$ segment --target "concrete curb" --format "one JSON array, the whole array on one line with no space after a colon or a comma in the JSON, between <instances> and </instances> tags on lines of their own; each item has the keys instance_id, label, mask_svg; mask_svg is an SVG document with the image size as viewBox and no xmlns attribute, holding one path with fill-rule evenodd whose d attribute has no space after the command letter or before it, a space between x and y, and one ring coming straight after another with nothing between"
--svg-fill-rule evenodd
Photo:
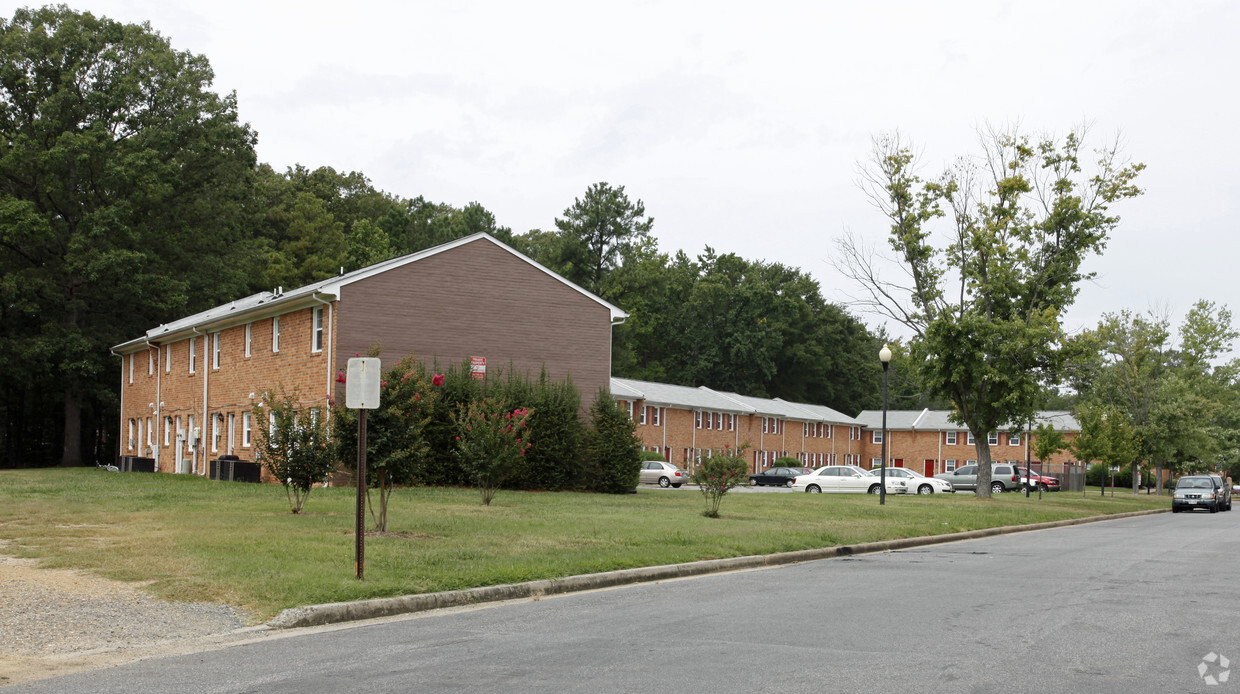
<instances>
[{"instance_id":1,"label":"concrete curb","mask_svg":"<svg viewBox=\"0 0 1240 694\"><path fill-rule=\"evenodd\" d=\"M782 565L846 556L890 551L1020 532L1062 527L1109 520L1168 512L1167 508L1015 526L1007 526L940 535L905 538L817 549L629 569L567 577L435 593L305 606L285 610L266 624L273 629L285 629L354 621L489 602L562 594L631 584Z\"/></svg>"}]
</instances>

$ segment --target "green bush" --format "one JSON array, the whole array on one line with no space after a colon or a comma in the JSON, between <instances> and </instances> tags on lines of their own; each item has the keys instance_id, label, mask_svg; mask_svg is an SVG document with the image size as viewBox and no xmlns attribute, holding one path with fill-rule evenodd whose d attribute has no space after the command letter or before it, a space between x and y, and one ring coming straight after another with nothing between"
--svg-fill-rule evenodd
<instances>
[{"instance_id":1,"label":"green bush","mask_svg":"<svg viewBox=\"0 0 1240 694\"><path fill-rule=\"evenodd\" d=\"M598 492L618 494L631 492L637 486L641 464L641 444L636 432L636 423L619 409L615 400L605 388L601 388L591 409L592 425L585 438L585 465L591 476L593 489Z\"/></svg>"},{"instance_id":2,"label":"green bush","mask_svg":"<svg viewBox=\"0 0 1240 694\"><path fill-rule=\"evenodd\" d=\"M698 485L706 500L706 509L702 515L716 519L719 515L719 508L723 498L729 490L747 480L749 467L744 458L744 447L736 451L735 455L718 455L700 461L690 481Z\"/></svg>"},{"instance_id":3,"label":"green bush","mask_svg":"<svg viewBox=\"0 0 1240 694\"><path fill-rule=\"evenodd\" d=\"M640 456L640 461L654 461L667 462L662 454L657 451L642 450Z\"/></svg>"},{"instance_id":4,"label":"green bush","mask_svg":"<svg viewBox=\"0 0 1240 694\"><path fill-rule=\"evenodd\" d=\"M771 467L803 467L803 463L795 458L790 456L785 456L779 458L773 462Z\"/></svg>"},{"instance_id":5,"label":"green bush","mask_svg":"<svg viewBox=\"0 0 1240 694\"><path fill-rule=\"evenodd\" d=\"M299 397L296 392L276 394L269 391L264 393L262 401L252 410L256 433L256 454L258 462L285 487L292 514L300 513L314 485L325 482L335 467L335 459L328 437L324 414L319 407L298 409ZM269 403L269 410L260 403Z\"/></svg>"}]
</instances>

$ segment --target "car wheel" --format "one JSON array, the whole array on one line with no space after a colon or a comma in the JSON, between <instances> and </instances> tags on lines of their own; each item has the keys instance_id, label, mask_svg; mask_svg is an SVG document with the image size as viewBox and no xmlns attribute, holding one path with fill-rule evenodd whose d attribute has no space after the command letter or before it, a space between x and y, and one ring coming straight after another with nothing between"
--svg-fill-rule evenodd
<instances>
[{"instance_id":1,"label":"car wheel","mask_svg":"<svg viewBox=\"0 0 1240 694\"><path fill-rule=\"evenodd\" d=\"M1210 513L1218 513L1220 508L1219 504L1216 500L1213 505L1210 508Z\"/></svg>"},{"instance_id":2,"label":"car wheel","mask_svg":"<svg viewBox=\"0 0 1240 694\"><path fill-rule=\"evenodd\" d=\"M675 483L671 485L674 488L679 488L683 485L679 483Z\"/></svg>"},{"instance_id":3,"label":"car wheel","mask_svg":"<svg viewBox=\"0 0 1240 694\"><path fill-rule=\"evenodd\" d=\"M994 482L991 487L992 494L997 494L1004 493L1005 489L1004 485L1000 482Z\"/></svg>"},{"instance_id":4,"label":"car wheel","mask_svg":"<svg viewBox=\"0 0 1240 694\"><path fill-rule=\"evenodd\" d=\"M880 484L872 484L867 491L870 494L879 494L880 488Z\"/></svg>"},{"instance_id":5,"label":"car wheel","mask_svg":"<svg viewBox=\"0 0 1240 694\"><path fill-rule=\"evenodd\" d=\"M1177 513L1181 512L1182 509L1174 505L1171 509L1172 513Z\"/></svg>"},{"instance_id":6,"label":"car wheel","mask_svg":"<svg viewBox=\"0 0 1240 694\"><path fill-rule=\"evenodd\" d=\"M1040 483L1039 486L1039 491L1044 492L1045 492L1049 491L1048 486L1044 483Z\"/></svg>"},{"instance_id":7,"label":"car wheel","mask_svg":"<svg viewBox=\"0 0 1240 694\"><path fill-rule=\"evenodd\" d=\"M750 486L760 486L757 480L751 478L749 482Z\"/></svg>"},{"instance_id":8,"label":"car wheel","mask_svg":"<svg viewBox=\"0 0 1240 694\"><path fill-rule=\"evenodd\" d=\"M806 488L807 493L815 493L813 494L821 493L821 488L816 485L811 485Z\"/></svg>"},{"instance_id":9,"label":"car wheel","mask_svg":"<svg viewBox=\"0 0 1240 694\"><path fill-rule=\"evenodd\" d=\"M922 484L918 489L918 495L926 495L933 494L933 489L931 485L927 484Z\"/></svg>"},{"instance_id":10,"label":"car wheel","mask_svg":"<svg viewBox=\"0 0 1240 694\"><path fill-rule=\"evenodd\" d=\"M783 486L787 488L791 488L793 485L793 480L789 479L790 480L786 480Z\"/></svg>"},{"instance_id":11,"label":"car wheel","mask_svg":"<svg viewBox=\"0 0 1240 694\"><path fill-rule=\"evenodd\" d=\"M666 488L670 486L670 479L666 477L661 477L658 481L659 487Z\"/></svg>"}]
</instances>

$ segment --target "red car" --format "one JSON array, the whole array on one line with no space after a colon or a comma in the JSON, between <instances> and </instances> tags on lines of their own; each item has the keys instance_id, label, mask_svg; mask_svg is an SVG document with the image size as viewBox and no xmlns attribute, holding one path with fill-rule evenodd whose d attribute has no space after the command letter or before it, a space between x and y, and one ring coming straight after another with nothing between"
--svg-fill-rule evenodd
<instances>
[{"instance_id":1,"label":"red car","mask_svg":"<svg viewBox=\"0 0 1240 694\"><path fill-rule=\"evenodd\" d=\"M1030 475L1026 469L1023 468L1019 470L1021 475L1025 480L1025 484L1031 491L1039 489L1042 491L1060 491L1060 481L1056 478L1040 474L1035 472Z\"/></svg>"}]
</instances>

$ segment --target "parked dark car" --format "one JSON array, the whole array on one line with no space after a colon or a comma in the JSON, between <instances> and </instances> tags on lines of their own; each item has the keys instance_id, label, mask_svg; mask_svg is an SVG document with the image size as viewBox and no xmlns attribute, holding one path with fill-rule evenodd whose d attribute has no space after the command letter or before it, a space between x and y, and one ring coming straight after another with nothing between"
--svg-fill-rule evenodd
<instances>
[{"instance_id":1,"label":"parked dark car","mask_svg":"<svg viewBox=\"0 0 1240 694\"><path fill-rule=\"evenodd\" d=\"M1222 511L1230 511L1232 506L1232 490L1227 480L1218 474L1211 473L1210 475L1215 481L1223 492L1221 501L1223 505Z\"/></svg>"},{"instance_id":2,"label":"parked dark car","mask_svg":"<svg viewBox=\"0 0 1240 694\"><path fill-rule=\"evenodd\" d=\"M761 473L749 475L749 484L755 486L778 486L791 487L796 476L807 474L811 471L801 467L773 467Z\"/></svg>"},{"instance_id":3,"label":"parked dark car","mask_svg":"<svg viewBox=\"0 0 1240 694\"><path fill-rule=\"evenodd\" d=\"M1172 512L1191 511L1199 508L1206 509L1213 513L1230 508L1231 500L1230 491L1217 475L1185 475L1178 480L1172 496Z\"/></svg>"}]
</instances>

